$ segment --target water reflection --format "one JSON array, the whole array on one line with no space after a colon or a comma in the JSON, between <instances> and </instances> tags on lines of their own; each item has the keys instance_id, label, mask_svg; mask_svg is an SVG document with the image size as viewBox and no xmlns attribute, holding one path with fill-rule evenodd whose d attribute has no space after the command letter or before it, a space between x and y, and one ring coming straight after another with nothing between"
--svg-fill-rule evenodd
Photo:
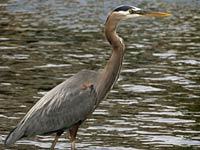
<instances>
[{"instance_id":1,"label":"water reflection","mask_svg":"<svg viewBox=\"0 0 200 150\"><path fill-rule=\"evenodd\" d=\"M0 129L0 147L3 147L3 141L8 132L24 115L36 101L50 89L70 76L82 69L96 69L101 67L110 54L110 49L103 35L103 28L107 13L115 6L122 4L132 4L147 9L171 12L173 17L165 19L144 19L126 22L120 26L119 33L123 36L126 43L126 54L122 72L118 82L109 95L108 99L102 103L94 113L80 129L78 134L77 145L78 149L103 150L130 150L153 149L200 149L199 123L200 115L199 107L200 91L200 62L199 58L200 24L199 20L200 6L199 2L182 0L173 1L169 0L161 1L142 1L138 0L124 1L70 1L56 1L52 0L36 1L32 2L24 0L12 1L6 0L0 2L0 90L0 120L1 124ZM49 136L41 136L23 139L7 149L48 149L53 139L53 135ZM69 140L63 134L56 148L61 149L70 149Z\"/></svg>"}]
</instances>

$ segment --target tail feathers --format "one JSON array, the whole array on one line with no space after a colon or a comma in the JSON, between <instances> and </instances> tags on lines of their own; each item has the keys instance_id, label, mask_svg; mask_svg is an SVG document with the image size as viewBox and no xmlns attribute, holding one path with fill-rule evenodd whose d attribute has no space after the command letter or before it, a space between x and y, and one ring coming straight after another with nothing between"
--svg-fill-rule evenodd
<instances>
[{"instance_id":1,"label":"tail feathers","mask_svg":"<svg viewBox=\"0 0 200 150\"><path fill-rule=\"evenodd\" d=\"M10 145L15 143L17 140L21 139L24 135L24 131L18 127L15 127L8 135L5 140L4 144L6 145Z\"/></svg>"}]
</instances>

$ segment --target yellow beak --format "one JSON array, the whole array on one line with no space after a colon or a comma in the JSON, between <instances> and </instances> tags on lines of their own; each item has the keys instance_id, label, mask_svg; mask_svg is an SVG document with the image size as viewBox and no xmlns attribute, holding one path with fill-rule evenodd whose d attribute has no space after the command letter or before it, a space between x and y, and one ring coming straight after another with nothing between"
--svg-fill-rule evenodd
<instances>
[{"instance_id":1,"label":"yellow beak","mask_svg":"<svg viewBox=\"0 0 200 150\"><path fill-rule=\"evenodd\" d=\"M144 15L142 16L153 17L166 17L171 16L173 15L168 13L154 12L147 12L141 15Z\"/></svg>"}]
</instances>

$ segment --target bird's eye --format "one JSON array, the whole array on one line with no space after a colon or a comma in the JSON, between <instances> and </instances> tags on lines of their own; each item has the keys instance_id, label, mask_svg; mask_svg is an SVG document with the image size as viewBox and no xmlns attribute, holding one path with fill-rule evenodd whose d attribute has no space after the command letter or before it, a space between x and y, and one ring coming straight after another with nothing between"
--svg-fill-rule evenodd
<instances>
[{"instance_id":1,"label":"bird's eye","mask_svg":"<svg viewBox=\"0 0 200 150\"><path fill-rule=\"evenodd\" d=\"M129 13L132 14L136 13L135 12L133 9L129 9Z\"/></svg>"}]
</instances>

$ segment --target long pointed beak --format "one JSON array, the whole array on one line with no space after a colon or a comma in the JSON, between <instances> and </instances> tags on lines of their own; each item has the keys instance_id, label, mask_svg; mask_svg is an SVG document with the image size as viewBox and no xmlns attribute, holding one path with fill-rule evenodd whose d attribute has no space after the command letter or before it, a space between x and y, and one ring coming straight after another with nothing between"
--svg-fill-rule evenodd
<instances>
[{"instance_id":1,"label":"long pointed beak","mask_svg":"<svg viewBox=\"0 0 200 150\"><path fill-rule=\"evenodd\" d=\"M156 12L152 12L154 13L150 13L144 14L144 16L151 17L165 17L172 16L172 14L166 13Z\"/></svg>"},{"instance_id":2,"label":"long pointed beak","mask_svg":"<svg viewBox=\"0 0 200 150\"><path fill-rule=\"evenodd\" d=\"M172 14L159 12L154 12L142 11L140 14L140 15L150 17L165 17L172 16Z\"/></svg>"}]
</instances>

